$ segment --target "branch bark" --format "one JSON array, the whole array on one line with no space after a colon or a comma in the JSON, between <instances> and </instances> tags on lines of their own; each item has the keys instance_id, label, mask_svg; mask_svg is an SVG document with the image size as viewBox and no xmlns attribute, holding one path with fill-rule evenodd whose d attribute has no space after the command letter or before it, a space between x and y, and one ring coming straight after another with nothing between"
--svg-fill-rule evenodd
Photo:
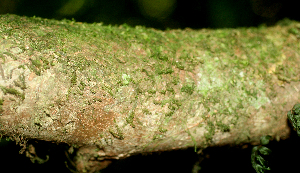
<instances>
[{"instance_id":1,"label":"branch bark","mask_svg":"<svg viewBox=\"0 0 300 173\"><path fill-rule=\"evenodd\" d=\"M262 135L270 135L277 140L287 138L289 134L286 114L300 98L300 66L299 23L286 20L273 27L244 28L232 29L173 30L161 31L138 26L134 28L126 25L118 26L104 26L100 23L89 24L66 20L60 21L47 19L22 17L11 15L1 15L0 20L0 103L1 107L0 126L0 135L11 136L20 139L35 139L65 143L77 147L81 147L81 154L85 153L87 158L96 157L100 160L123 158L138 153L172 150L190 147L205 148L209 146L234 145L245 143L257 143Z\"/></svg>"}]
</instances>

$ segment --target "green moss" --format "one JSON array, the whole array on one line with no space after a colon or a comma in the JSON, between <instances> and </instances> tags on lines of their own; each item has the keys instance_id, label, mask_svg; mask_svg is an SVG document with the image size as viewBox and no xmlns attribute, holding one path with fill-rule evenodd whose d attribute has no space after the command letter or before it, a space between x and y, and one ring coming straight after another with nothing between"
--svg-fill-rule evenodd
<instances>
[{"instance_id":1,"label":"green moss","mask_svg":"<svg viewBox=\"0 0 300 173\"><path fill-rule=\"evenodd\" d=\"M158 140L163 138L165 136L161 134L154 134L152 140Z\"/></svg>"},{"instance_id":2,"label":"green moss","mask_svg":"<svg viewBox=\"0 0 300 173\"><path fill-rule=\"evenodd\" d=\"M156 94L156 90L154 89L149 89L147 92L150 94Z\"/></svg>"},{"instance_id":3,"label":"green moss","mask_svg":"<svg viewBox=\"0 0 300 173\"><path fill-rule=\"evenodd\" d=\"M221 131L224 132L229 132L230 130L230 126L221 122L222 121L217 121L216 124Z\"/></svg>"},{"instance_id":4,"label":"green moss","mask_svg":"<svg viewBox=\"0 0 300 173\"><path fill-rule=\"evenodd\" d=\"M300 32L298 28L290 28L288 31L288 32L297 36L299 36L300 34Z\"/></svg>"},{"instance_id":5,"label":"green moss","mask_svg":"<svg viewBox=\"0 0 300 173\"><path fill-rule=\"evenodd\" d=\"M147 115L151 115L152 113L147 109L143 109L142 112Z\"/></svg>"},{"instance_id":6,"label":"green moss","mask_svg":"<svg viewBox=\"0 0 300 173\"><path fill-rule=\"evenodd\" d=\"M77 78L76 71L73 71L70 81L72 85L76 85L77 83Z\"/></svg>"},{"instance_id":7,"label":"green moss","mask_svg":"<svg viewBox=\"0 0 300 173\"><path fill-rule=\"evenodd\" d=\"M159 91L159 93L165 95L166 94L166 90L163 90Z\"/></svg>"},{"instance_id":8,"label":"green moss","mask_svg":"<svg viewBox=\"0 0 300 173\"><path fill-rule=\"evenodd\" d=\"M207 121L207 125L206 128L207 132L204 134L204 138L205 137L207 142L210 142L212 139L215 133L215 127L213 122L209 121Z\"/></svg>"},{"instance_id":9,"label":"green moss","mask_svg":"<svg viewBox=\"0 0 300 173\"><path fill-rule=\"evenodd\" d=\"M166 112L165 117L171 117L174 113L174 111L171 111L167 113Z\"/></svg>"},{"instance_id":10,"label":"green moss","mask_svg":"<svg viewBox=\"0 0 300 173\"><path fill-rule=\"evenodd\" d=\"M132 113L131 111L129 115L126 119L126 122L132 126L134 128L135 128L135 124L134 126L133 121L135 114L132 110Z\"/></svg>"},{"instance_id":11,"label":"green moss","mask_svg":"<svg viewBox=\"0 0 300 173\"><path fill-rule=\"evenodd\" d=\"M15 80L14 82L15 86L16 86L22 89L23 90L24 90L28 87L26 87L25 78L24 74L21 74L18 79L19 80Z\"/></svg>"},{"instance_id":12,"label":"green moss","mask_svg":"<svg viewBox=\"0 0 300 173\"><path fill-rule=\"evenodd\" d=\"M25 69L25 66L24 65L20 65L19 64L18 69Z\"/></svg>"},{"instance_id":13,"label":"green moss","mask_svg":"<svg viewBox=\"0 0 300 173\"><path fill-rule=\"evenodd\" d=\"M184 85L181 89L181 92L184 92L189 94L189 95L193 94L195 87L195 85L193 84L186 84L188 85Z\"/></svg>"},{"instance_id":14,"label":"green moss","mask_svg":"<svg viewBox=\"0 0 300 173\"><path fill-rule=\"evenodd\" d=\"M2 107L4 100L2 99L0 99L0 115L2 115L3 111L4 111ZM1 135L0 138L1 140Z\"/></svg>"},{"instance_id":15,"label":"green moss","mask_svg":"<svg viewBox=\"0 0 300 173\"><path fill-rule=\"evenodd\" d=\"M110 127L109 131L113 137L117 138L118 139L123 140L124 139L124 135L122 131L118 126L119 125L115 125L115 130L111 128Z\"/></svg>"},{"instance_id":16,"label":"green moss","mask_svg":"<svg viewBox=\"0 0 300 173\"><path fill-rule=\"evenodd\" d=\"M82 92L86 86L86 84L84 82L80 81L80 85L78 85L79 88Z\"/></svg>"},{"instance_id":17,"label":"green moss","mask_svg":"<svg viewBox=\"0 0 300 173\"><path fill-rule=\"evenodd\" d=\"M27 67L37 75L40 76L42 71L44 70L42 64L41 60L38 58L34 60L32 59L30 59L31 63L32 64L27 64Z\"/></svg>"},{"instance_id":18,"label":"green moss","mask_svg":"<svg viewBox=\"0 0 300 173\"><path fill-rule=\"evenodd\" d=\"M160 126L159 128L159 132L164 133L168 131L167 129L163 128Z\"/></svg>"},{"instance_id":19,"label":"green moss","mask_svg":"<svg viewBox=\"0 0 300 173\"><path fill-rule=\"evenodd\" d=\"M284 82L285 82L289 83L293 81L297 82L295 81L300 81L300 76L299 74L300 70L299 68L295 68L291 67L289 63L284 63L286 64L278 65L275 72L275 75L276 73L278 79ZM294 58L289 58L289 61L294 61Z\"/></svg>"},{"instance_id":20,"label":"green moss","mask_svg":"<svg viewBox=\"0 0 300 173\"><path fill-rule=\"evenodd\" d=\"M50 62L44 57L40 57L40 58L42 61L43 69L46 69L44 70L51 69L49 68L53 65L50 65L54 62Z\"/></svg>"},{"instance_id":21,"label":"green moss","mask_svg":"<svg viewBox=\"0 0 300 173\"><path fill-rule=\"evenodd\" d=\"M0 86L0 88L3 92L5 94L10 94L14 95L18 97L22 100L26 99L25 98L25 95L22 93L21 93L15 89L13 88L9 88L2 86Z\"/></svg>"},{"instance_id":22,"label":"green moss","mask_svg":"<svg viewBox=\"0 0 300 173\"><path fill-rule=\"evenodd\" d=\"M173 87L169 86L166 88L166 91L170 92L171 94L175 94L175 89L174 91Z\"/></svg>"},{"instance_id":23,"label":"green moss","mask_svg":"<svg viewBox=\"0 0 300 173\"><path fill-rule=\"evenodd\" d=\"M153 100L153 104L157 105L161 105L163 103L161 101Z\"/></svg>"},{"instance_id":24,"label":"green moss","mask_svg":"<svg viewBox=\"0 0 300 173\"><path fill-rule=\"evenodd\" d=\"M161 64L156 64L155 69L155 73L159 75L166 74L170 74L174 72L171 66L169 66Z\"/></svg>"},{"instance_id":25,"label":"green moss","mask_svg":"<svg viewBox=\"0 0 300 173\"><path fill-rule=\"evenodd\" d=\"M168 103L168 107L170 110L170 112L166 114L166 116L170 116L177 110L178 110L181 105L181 102L179 100L173 99L168 99L170 100L165 100L161 103L162 105L163 106Z\"/></svg>"},{"instance_id":26,"label":"green moss","mask_svg":"<svg viewBox=\"0 0 300 173\"><path fill-rule=\"evenodd\" d=\"M131 75L123 74L122 75L122 80L123 78L122 85L124 86L128 85L132 80L130 76Z\"/></svg>"},{"instance_id":27,"label":"green moss","mask_svg":"<svg viewBox=\"0 0 300 173\"><path fill-rule=\"evenodd\" d=\"M194 145L194 152L198 151L197 150L197 143L194 137L190 132L188 128L187 129L186 131L191 138Z\"/></svg>"},{"instance_id":28,"label":"green moss","mask_svg":"<svg viewBox=\"0 0 300 173\"><path fill-rule=\"evenodd\" d=\"M170 104L168 107L171 111L174 111L178 108L174 105Z\"/></svg>"},{"instance_id":29,"label":"green moss","mask_svg":"<svg viewBox=\"0 0 300 173\"><path fill-rule=\"evenodd\" d=\"M33 66L38 67L36 68L40 68L42 65L42 64L39 59L33 60L34 59L30 59L31 62Z\"/></svg>"},{"instance_id":30,"label":"green moss","mask_svg":"<svg viewBox=\"0 0 300 173\"><path fill-rule=\"evenodd\" d=\"M13 54L9 52L3 52L3 54L5 54L9 56L15 60L17 60L17 57Z\"/></svg>"},{"instance_id":31,"label":"green moss","mask_svg":"<svg viewBox=\"0 0 300 173\"><path fill-rule=\"evenodd\" d=\"M149 78L154 79L154 75L149 73L146 69L143 68L141 71L145 73L146 73L146 74Z\"/></svg>"},{"instance_id":32,"label":"green moss","mask_svg":"<svg viewBox=\"0 0 300 173\"><path fill-rule=\"evenodd\" d=\"M178 85L180 81L179 82L179 77L173 77L171 83L174 85Z\"/></svg>"},{"instance_id":33,"label":"green moss","mask_svg":"<svg viewBox=\"0 0 300 173\"><path fill-rule=\"evenodd\" d=\"M174 63L173 61L173 65L175 65L178 69L182 70L186 69L185 68L182 62L175 61Z\"/></svg>"}]
</instances>

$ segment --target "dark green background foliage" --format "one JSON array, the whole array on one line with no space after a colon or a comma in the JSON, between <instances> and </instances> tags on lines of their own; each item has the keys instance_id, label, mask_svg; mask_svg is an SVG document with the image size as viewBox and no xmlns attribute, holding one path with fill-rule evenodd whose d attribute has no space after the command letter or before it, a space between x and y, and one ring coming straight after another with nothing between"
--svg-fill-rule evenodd
<instances>
[{"instance_id":1,"label":"dark green background foliage","mask_svg":"<svg viewBox=\"0 0 300 173\"><path fill-rule=\"evenodd\" d=\"M263 173L266 171L271 170L269 166L268 165L268 160L265 159L265 157L271 154L271 150L264 145L269 145L269 139L271 139L271 136L265 136L261 137L261 145L253 147L251 156L251 160L252 166L256 171L258 173Z\"/></svg>"},{"instance_id":2,"label":"dark green background foliage","mask_svg":"<svg viewBox=\"0 0 300 173\"><path fill-rule=\"evenodd\" d=\"M270 171L271 169L269 166L269 161L271 157L269 156L272 152L270 148L267 147L272 137L267 135L268 136L265 136L261 137L261 143L259 146L255 146L252 148L251 161L252 166L255 170L258 173L264 173ZM289 112L288 110L287 116L291 124L299 136L300 136L300 104L298 103L293 106L293 107ZM289 148L293 146L294 146L295 153L299 153L299 151L296 146L299 144L299 139L295 140L294 145L287 145L285 149L283 148L277 148L277 151L274 152L280 152L280 150L286 150L287 146ZM275 166L275 162L274 158L272 159L273 165L274 166ZM282 171L278 171L278 167L274 172L280 172ZM282 164L284 162L282 159L281 166L285 164ZM295 136L292 132L292 135L295 139ZM285 157L280 158L283 159L285 159ZM298 159L295 159L296 163ZM287 164L291 166L291 163Z\"/></svg>"},{"instance_id":3,"label":"dark green background foliage","mask_svg":"<svg viewBox=\"0 0 300 173\"><path fill-rule=\"evenodd\" d=\"M287 115L292 125L295 129L297 132L298 136L300 136L300 104L296 104L291 111L289 111Z\"/></svg>"},{"instance_id":4,"label":"dark green background foliage","mask_svg":"<svg viewBox=\"0 0 300 173\"><path fill-rule=\"evenodd\" d=\"M28 16L35 16L39 17L61 19L65 18L70 19L74 18L76 21L87 22L102 22L105 24L119 25L125 23L132 26L141 25L162 29L171 28L183 28L187 27L194 28L203 28L210 27L214 28L227 27L252 26L256 26L263 23L270 24L274 24L279 20L286 17L296 20L300 19L298 13L298 6L291 0L227 0L138 0L42 0L0 0L0 14L4 14L9 13Z\"/></svg>"},{"instance_id":5,"label":"dark green background foliage","mask_svg":"<svg viewBox=\"0 0 300 173\"><path fill-rule=\"evenodd\" d=\"M142 171L146 173L154 172L159 173L164 173L168 172L173 173L191 173L191 171L195 165L202 169L198 172L200 173L222 172L239 173L254 173L256 172L252 167L250 159L251 151L251 147L246 145L242 147L230 147L232 146L214 147L205 149L201 155L197 155L194 151L194 148L183 150L160 153L153 153L149 155L138 155L113 162L113 163L100 173L124 172L139 173ZM72 173L64 166L67 159L63 151L69 146L65 145L59 146L50 142L36 141L29 141L29 143L35 143L37 155L42 158L49 154L49 161L41 165L37 163L33 164L25 155L19 155L20 146L16 146L14 141L8 141L3 137L0 144L0 152L1 154L0 163L10 170L10 172L29 172L33 173L48 172L57 172ZM299 161L295 156L300 155L300 150L296 148L300 147L300 137L299 139L295 133L292 139L279 142L271 142L267 147L273 151L271 157L266 158L270 165L271 171L265 172L273 173L292 172L298 169ZM47 147L47 150L42 149Z\"/></svg>"}]
</instances>

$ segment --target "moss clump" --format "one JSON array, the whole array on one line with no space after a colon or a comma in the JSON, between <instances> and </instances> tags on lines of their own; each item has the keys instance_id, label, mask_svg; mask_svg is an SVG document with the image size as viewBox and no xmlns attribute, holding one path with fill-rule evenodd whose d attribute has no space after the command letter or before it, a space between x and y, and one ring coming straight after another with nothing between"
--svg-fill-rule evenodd
<instances>
[{"instance_id":1,"label":"moss clump","mask_svg":"<svg viewBox=\"0 0 300 173\"><path fill-rule=\"evenodd\" d=\"M190 83L189 85L185 85L181 88L181 92L184 92L189 94L190 96L194 91L195 87L192 83L192 86Z\"/></svg>"},{"instance_id":2,"label":"moss clump","mask_svg":"<svg viewBox=\"0 0 300 173\"><path fill-rule=\"evenodd\" d=\"M0 99L0 114L1 116L3 111L4 111L2 107L4 101L2 100L4 99Z\"/></svg>"},{"instance_id":3,"label":"moss clump","mask_svg":"<svg viewBox=\"0 0 300 173\"><path fill-rule=\"evenodd\" d=\"M132 126L134 128L135 128L135 124L134 126L133 121L135 113L132 111L132 113L131 111L129 115L126 119L126 122Z\"/></svg>"},{"instance_id":4,"label":"moss clump","mask_svg":"<svg viewBox=\"0 0 300 173\"><path fill-rule=\"evenodd\" d=\"M16 96L22 99L23 101L25 99L25 95L22 93L21 93L17 90L13 88L9 88L2 86L0 86L0 88L4 93L5 94L11 94Z\"/></svg>"},{"instance_id":5,"label":"moss clump","mask_svg":"<svg viewBox=\"0 0 300 173\"><path fill-rule=\"evenodd\" d=\"M25 78L24 74L23 74L19 76L18 80L15 80L14 82L15 86L16 86L22 89L23 90L24 90L28 87L26 87Z\"/></svg>"},{"instance_id":6,"label":"moss clump","mask_svg":"<svg viewBox=\"0 0 300 173\"><path fill-rule=\"evenodd\" d=\"M122 131L118 126L119 125L115 125L116 129L117 130L112 130L114 129L110 128L109 131L113 137L117 138L118 139L123 140L124 139L124 135Z\"/></svg>"}]
</instances>

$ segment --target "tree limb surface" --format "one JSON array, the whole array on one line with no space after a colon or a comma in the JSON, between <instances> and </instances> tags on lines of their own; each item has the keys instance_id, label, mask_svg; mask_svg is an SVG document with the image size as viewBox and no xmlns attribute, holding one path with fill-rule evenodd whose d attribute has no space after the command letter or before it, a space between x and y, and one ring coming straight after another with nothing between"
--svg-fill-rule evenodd
<instances>
[{"instance_id":1,"label":"tree limb surface","mask_svg":"<svg viewBox=\"0 0 300 173\"><path fill-rule=\"evenodd\" d=\"M0 20L0 135L17 137L21 139L35 139L66 143L73 146L95 148L94 154L103 159L117 159L139 153L180 149L190 147L205 148L209 146L230 145L258 142L261 135L270 135L277 140L287 138L289 134L286 115L293 105L300 101L300 55L300 23L284 20L271 27L261 26L257 28L182 30L172 30L160 31L139 26L131 27L125 24L120 26L105 26L100 23L89 24L66 20L59 21L47 19L22 17L14 15L1 15Z\"/></svg>"}]
</instances>

